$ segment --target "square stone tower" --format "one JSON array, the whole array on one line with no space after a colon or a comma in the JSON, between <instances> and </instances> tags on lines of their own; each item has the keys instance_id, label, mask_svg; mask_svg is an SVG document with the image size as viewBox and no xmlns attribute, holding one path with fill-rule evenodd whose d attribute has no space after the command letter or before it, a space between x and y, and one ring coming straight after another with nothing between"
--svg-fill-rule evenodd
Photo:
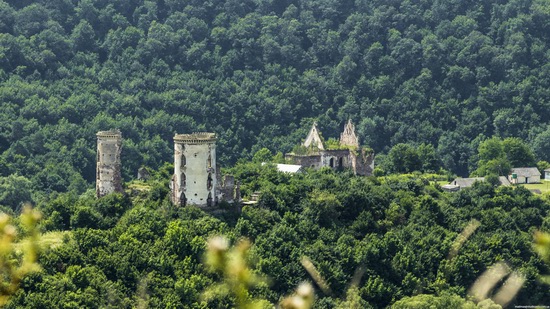
<instances>
[{"instance_id":1,"label":"square stone tower","mask_svg":"<svg viewBox=\"0 0 550 309\"><path fill-rule=\"evenodd\" d=\"M171 182L172 198L172 202L177 205L182 206L189 204L200 206L212 206L217 203L216 189L218 188L216 173L216 137L215 133L200 132L189 134L176 134L174 137L174 174Z\"/></svg>"},{"instance_id":2,"label":"square stone tower","mask_svg":"<svg viewBox=\"0 0 550 309\"><path fill-rule=\"evenodd\" d=\"M97 153L96 176L96 195L98 198L114 192L123 192L121 174L121 162L122 136L120 131L116 130L117 131L101 131L96 134L97 138Z\"/></svg>"}]
</instances>

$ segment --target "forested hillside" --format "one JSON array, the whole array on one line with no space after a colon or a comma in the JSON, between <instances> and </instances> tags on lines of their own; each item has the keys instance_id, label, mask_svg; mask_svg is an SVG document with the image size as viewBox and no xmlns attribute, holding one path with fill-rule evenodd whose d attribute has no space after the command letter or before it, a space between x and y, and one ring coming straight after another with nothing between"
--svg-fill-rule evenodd
<instances>
[{"instance_id":1,"label":"forested hillside","mask_svg":"<svg viewBox=\"0 0 550 309\"><path fill-rule=\"evenodd\" d=\"M52 243L37 259L43 270L24 278L7 308L233 308L235 296L205 298L203 293L222 279L202 263L207 241L212 235L225 235L233 244L244 237L252 242L247 260L255 274L269 279L246 295L276 303L305 280L312 280L299 260L307 255L331 291L322 292L317 285L315 308L350 308L348 300L360 308L406 307L422 301L448 309L466 302L467 290L485 269L502 260L526 279L512 305L549 305L548 287L538 279L550 270L533 248L534 231L550 232L549 195L535 196L522 187L493 187L491 180L451 195L419 174L397 175L404 172L448 170L449 174L493 176L518 165L533 165L550 157L550 0L413 1L349 0L0 0L0 211L17 214L23 202L30 201L43 213L41 244ZM214 214L192 207L175 208L168 199L168 184L173 168L173 134L205 130L218 133L217 158L241 183L244 196L261 191L259 203L238 213L223 202ZM380 155L377 177L359 177L326 169L293 175L278 173L272 165L261 166L260 161L280 161L280 152L288 152L303 139L314 120L326 138L337 138L348 118L354 121L362 144ZM97 130L120 129L123 135L122 167L127 195L113 194L97 200L94 195ZM457 247L460 232L478 219L480 226ZM139 167L148 167L153 177L146 182L132 181ZM357 289L348 289L355 279Z\"/></svg>"},{"instance_id":2,"label":"forested hillside","mask_svg":"<svg viewBox=\"0 0 550 309\"><path fill-rule=\"evenodd\" d=\"M492 264L503 261L514 271L524 276L525 282L511 305L533 306L550 303L549 285L540 282L540 275L550 275L550 269L533 250L533 234L535 230L550 231L549 197L535 196L522 187L494 187L488 183L480 183L456 193L446 193L420 176L359 177L326 169L291 175L277 172L275 166L257 163L237 164L231 171L243 181L243 189L263 191L257 205L244 207L241 214L229 212L212 215L194 207L174 208L166 197L166 186L154 180L140 185L145 189L130 196L115 194L96 200L92 190L85 194L64 193L39 207L44 214L43 227L49 230L71 230L60 235L56 246L43 252L38 262L44 271L27 277L6 308L235 308L235 297L219 291L214 297L203 292L214 289L222 276L210 272L203 262L207 241L213 235L224 235L233 244L244 238L253 242L247 259L255 276L270 278L264 284L251 288L246 297L261 299L277 304L281 298L292 293L302 281L314 281L299 261L309 257L328 289L315 288L315 309L354 309L383 308L395 304L396 308L474 308L497 309L501 306L465 305L467 292L476 279ZM479 227L466 236L459 234L470 225L473 218L479 220ZM508 283L495 285L493 293L505 288ZM357 288L349 294L348 290L354 281ZM513 297L514 293L507 289L506 297ZM248 280L240 277L232 280Z\"/></svg>"},{"instance_id":3,"label":"forested hillside","mask_svg":"<svg viewBox=\"0 0 550 309\"><path fill-rule=\"evenodd\" d=\"M30 188L35 192L70 191L80 192L94 182L95 131L120 128L125 138L123 156L124 177L130 180L141 165L157 168L171 159L173 133L206 130L220 134L218 156L227 165L241 158L248 158L263 146L275 151L287 152L304 137L315 118L326 137L337 137L348 117L357 124L358 133L364 144L381 153L400 143L432 145L446 170L465 176L477 168L473 158L481 141L494 135L501 138L516 136L530 143L539 159L550 161L550 134L548 112L550 103L550 13L548 0L484 1L388 1L230 0L226 1L126 0L0 0L0 173L2 185Z\"/></svg>"}]
</instances>

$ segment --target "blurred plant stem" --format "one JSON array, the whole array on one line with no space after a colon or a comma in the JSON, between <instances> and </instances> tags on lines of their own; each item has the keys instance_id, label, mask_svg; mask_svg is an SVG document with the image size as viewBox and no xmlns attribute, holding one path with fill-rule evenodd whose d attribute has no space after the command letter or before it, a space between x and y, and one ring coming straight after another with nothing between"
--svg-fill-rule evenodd
<instances>
[{"instance_id":1,"label":"blurred plant stem","mask_svg":"<svg viewBox=\"0 0 550 309\"><path fill-rule=\"evenodd\" d=\"M0 271L2 275L2 282L0 286L0 308L8 302L10 297L19 289L19 285L22 279L28 274L32 272L40 271L40 267L37 262L39 248L38 244L39 236L37 225L41 217L40 213L36 210L32 210L30 206L25 206L20 217L20 223L28 239L20 249L20 253L16 248L17 230L15 226L11 224L11 218L5 214L0 214ZM21 259L16 258L19 254Z\"/></svg>"}]
</instances>

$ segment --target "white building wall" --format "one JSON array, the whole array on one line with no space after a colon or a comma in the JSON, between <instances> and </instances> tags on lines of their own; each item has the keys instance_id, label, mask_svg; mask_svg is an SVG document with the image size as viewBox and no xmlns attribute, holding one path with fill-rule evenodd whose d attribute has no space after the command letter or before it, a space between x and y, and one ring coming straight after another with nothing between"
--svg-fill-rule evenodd
<instances>
[{"instance_id":1,"label":"white building wall","mask_svg":"<svg viewBox=\"0 0 550 309\"><path fill-rule=\"evenodd\" d=\"M217 202L216 189L218 185L216 171L216 152L215 135L208 133L196 133L188 134L176 135L174 147L174 174L171 186L173 203L180 205L212 206Z\"/></svg>"},{"instance_id":2,"label":"white building wall","mask_svg":"<svg viewBox=\"0 0 550 309\"><path fill-rule=\"evenodd\" d=\"M540 183L540 176L531 176L533 177L529 177L528 182L529 183Z\"/></svg>"},{"instance_id":3,"label":"white building wall","mask_svg":"<svg viewBox=\"0 0 550 309\"><path fill-rule=\"evenodd\" d=\"M526 178L522 176L518 176L516 180L514 179L510 176L509 179L512 184L516 184L535 183L539 183L540 181L540 176L532 176L527 179Z\"/></svg>"},{"instance_id":4,"label":"white building wall","mask_svg":"<svg viewBox=\"0 0 550 309\"><path fill-rule=\"evenodd\" d=\"M186 144L183 153L186 159L186 165L181 169L185 175L185 192L187 199L187 203L200 206L206 206L208 201L209 193L213 204L215 200L215 190L217 183L215 165L216 159L215 144L204 144L192 145Z\"/></svg>"}]
</instances>

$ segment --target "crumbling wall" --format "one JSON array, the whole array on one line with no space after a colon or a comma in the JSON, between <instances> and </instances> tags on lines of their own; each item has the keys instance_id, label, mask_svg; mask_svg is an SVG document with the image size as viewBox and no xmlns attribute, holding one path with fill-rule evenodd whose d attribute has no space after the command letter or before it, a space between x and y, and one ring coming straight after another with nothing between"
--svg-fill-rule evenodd
<instances>
[{"instance_id":1,"label":"crumbling wall","mask_svg":"<svg viewBox=\"0 0 550 309\"><path fill-rule=\"evenodd\" d=\"M341 134L340 139L340 144L344 146L351 146L355 148L359 148L359 141L355 133L355 127L353 123L352 124L351 119L350 119L346 125L345 124L344 130Z\"/></svg>"},{"instance_id":2,"label":"crumbling wall","mask_svg":"<svg viewBox=\"0 0 550 309\"><path fill-rule=\"evenodd\" d=\"M235 199L235 181L234 176L230 175L225 175L223 179L222 194L222 199L230 203L233 203Z\"/></svg>"},{"instance_id":3,"label":"crumbling wall","mask_svg":"<svg viewBox=\"0 0 550 309\"><path fill-rule=\"evenodd\" d=\"M148 180L150 177L151 176L149 172L146 168L142 167L141 166L138 170L137 175L137 179L140 180Z\"/></svg>"},{"instance_id":4,"label":"crumbling wall","mask_svg":"<svg viewBox=\"0 0 550 309\"><path fill-rule=\"evenodd\" d=\"M300 165L307 168L319 168L323 166L322 162L322 158L320 154L314 155L302 155L286 154L285 159L289 160L294 163L292 164Z\"/></svg>"},{"instance_id":5,"label":"crumbling wall","mask_svg":"<svg viewBox=\"0 0 550 309\"><path fill-rule=\"evenodd\" d=\"M374 164L374 153L368 152L364 149L360 149L362 150L358 153L352 152L353 170L356 175L369 176L373 176Z\"/></svg>"},{"instance_id":6,"label":"crumbling wall","mask_svg":"<svg viewBox=\"0 0 550 309\"><path fill-rule=\"evenodd\" d=\"M182 143L174 143L174 174L172 178L170 186L172 195L171 196L172 201L175 205L182 206L186 206L187 200L185 194L185 181L186 183L185 170L186 162L183 153L184 147Z\"/></svg>"},{"instance_id":7,"label":"crumbling wall","mask_svg":"<svg viewBox=\"0 0 550 309\"><path fill-rule=\"evenodd\" d=\"M336 169L343 169L352 167L350 156L350 150L346 149L340 150L329 150L321 152L321 158L322 156L321 162L322 166L329 167Z\"/></svg>"}]
</instances>

